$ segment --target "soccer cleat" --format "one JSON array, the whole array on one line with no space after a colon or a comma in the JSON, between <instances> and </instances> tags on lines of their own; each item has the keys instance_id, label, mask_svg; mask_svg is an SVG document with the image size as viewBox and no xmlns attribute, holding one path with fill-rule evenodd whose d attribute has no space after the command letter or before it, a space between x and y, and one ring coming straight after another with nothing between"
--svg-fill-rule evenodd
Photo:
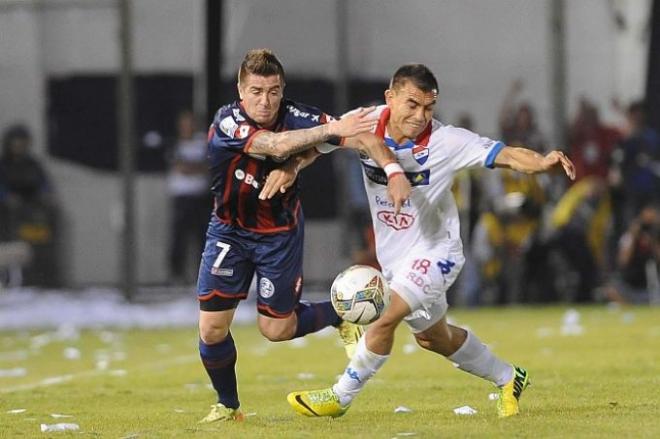
<instances>
[{"instance_id":1,"label":"soccer cleat","mask_svg":"<svg viewBox=\"0 0 660 439\"><path fill-rule=\"evenodd\" d=\"M344 345L348 359L352 359L356 349L358 342L360 338L364 333L364 327L347 321L343 321L337 328L341 339Z\"/></svg>"},{"instance_id":2,"label":"soccer cleat","mask_svg":"<svg viewBox=\"0 0 660 439\"><path fill-rule=\"evenodd\" d=\"M345 414L349 407L342 407L337 396L331 388L309 391L292 392L287 396L287 400L294 410L299 414L310 417L320 417L324 416L339 417Z\"/></svg>"},{"instance_id":3,"label":"soccer cleat","mask_svg":"<svg viewBox=\"0 0 660 439\"><path fill-rule=\"evenodd\" d=\"M220 403L218 403L211 406L211 410L208 415L199 422L200 424L227 421L236 421L240 422L244 420L244 416L242 412L238 409L229 408Z\"/></svg>"},{"instance_id":4,"label":"soccer cleat","mask_svg":"<svg viewBox=\"0 0 660 439\"><path fill-rule=\"evenodd\" d=\"M524 369L513 365L513 369L514 375L511 381L499 388L499 396L497 404L498 416L502 418L519 414L519 400L522 393L530 383L528 372Z\"/></svg>"}]
</instances>

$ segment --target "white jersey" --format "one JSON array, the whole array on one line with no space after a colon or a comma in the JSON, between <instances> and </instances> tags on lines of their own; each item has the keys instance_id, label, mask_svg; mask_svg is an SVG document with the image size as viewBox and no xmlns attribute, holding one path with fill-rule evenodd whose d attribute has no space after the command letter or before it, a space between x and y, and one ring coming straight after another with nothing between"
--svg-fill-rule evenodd
<instances>
[{"instance_id":1,"label":"white jersey","mask_svg":"<svg viewBox=\"0 0 660 439\"><path fill-rule=\"evenodd\" d=\"M414 142L398 145L389 137L386 128L390 113L388 107L383 105L375 109L380 119L374 133L383 138L396 155L412 186L411 196L403 206L399 214L395 215L393 205L387 198L387 178L383 170L365 155L361 157L364 174L364 180L376 236L377 257L385 272L394 271L401 258L413 249L423 249L431 253L438 247L450 248L462 253L462 244L460 239L458 210L451 190L454 174L463 169L479 166L493 167L495 158L504 145L498 142L461 128L445 125L434 119Z\"/></svg>"}]
</instances>

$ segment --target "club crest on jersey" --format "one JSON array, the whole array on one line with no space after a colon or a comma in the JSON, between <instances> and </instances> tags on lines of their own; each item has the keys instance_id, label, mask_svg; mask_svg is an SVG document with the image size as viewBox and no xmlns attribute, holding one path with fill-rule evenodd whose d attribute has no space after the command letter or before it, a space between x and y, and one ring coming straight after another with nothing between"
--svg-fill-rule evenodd
<instances>
[{"instance_id":1,"label":"club crest on jersey","mask_svg":"<svg viewBox=\"0 0 660 439\"><path fill-rule=\"evenodd\" d=\"M421 145L417 145L413 147L412 152L414 159L419 163L417 164L423 165L427 160L429 156L429 151L428 146Z\"/></svg>"},{"instance_id":2,"label":"club crest on jersey","mask_svg":"<svg viewBox=\"0 0 660 439\"><path fill-rule=\"evenodd\" d=\"M260 296L264 298L268 298L272 297L275 292L275 288L274 285L271 280L265 277L260 278L259 287L259 292Z\"/></svg>"}]
</instances>

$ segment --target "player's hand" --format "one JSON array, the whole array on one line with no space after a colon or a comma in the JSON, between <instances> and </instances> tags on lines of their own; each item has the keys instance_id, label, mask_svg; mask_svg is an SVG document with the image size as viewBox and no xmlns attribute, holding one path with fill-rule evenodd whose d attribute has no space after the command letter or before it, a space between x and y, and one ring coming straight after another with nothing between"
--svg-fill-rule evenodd
<instances>
[{"instance_id":1,"label":"player's hand","mask_svg":"<svg viewBox=\"0 0 660 439\"><path fill-rule=\"evenodd\" d=\"M566 174L571 180L575 180L575 173L576 173L574 164L572 162L563 152L555 150L546 155L543 159L542 164L544 170L549 170L555 167L561 166Z\"/></svg>"},{"instance_id":2,"label":"player's hand","mask_svg":"<svg viewBox=\"0 0 660 439\"><path fill-rule=\"evenodd\" d=\"M342 119L333 121L328 124L330 131L333 136L344 137L351 137L363 133L372 131L377 124L378 120L372 113L376 107L374 106L361 108L357 111L342 118Z\"/></svg>"},{"instance_id":3,"label":"player's hand","mask_svg":"<svg viewBox=\"0 0 660 439\"><path fill-rule=\"evenodd\" d=\"M293 160L289 160L279 168L272 170L268 175L261 191L259 195L259 199L262 200L270 199L278 193L285 193L287 189L293 185L297 177L298 170L296 162Z\"/></svg>"},{"instance_id":4,"label":"player's hand","mask_svg":"<svg viewBox=\"0 0 660 439\"><path fill-rule=\"evenodd\" d=\"M388 178L388 197L390 202L394 204L395 213L398 214L406 200L409 198L411 191L411 187L410 183L404 174L398 174Z\"/></svg>"}]
</instances>

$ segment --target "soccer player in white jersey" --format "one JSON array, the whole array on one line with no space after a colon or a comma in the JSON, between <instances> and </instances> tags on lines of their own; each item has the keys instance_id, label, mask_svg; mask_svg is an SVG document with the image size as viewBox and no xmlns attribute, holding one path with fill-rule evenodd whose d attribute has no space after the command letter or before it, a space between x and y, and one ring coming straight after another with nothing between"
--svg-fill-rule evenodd
<instances>
[{"instance_id":1,"label":"soccer player in white jersey","mask_svg":"<svg viewBox=\"0 0 660 439\"><path fill-rule=\"evenodd\" d=\"M492 382L499 388L498 415L503 418L519 413L518 399L530 381L527 371L497 357L471 332L446 322L447 307L446 292L458 276L464 262L457 209L451 190L453 176L460 170L473 167L501 167L532 174L563 168L568 177L574 180L574 166L561 151L553 151L544 156L525 148L511 147L461 128L445 125L431 117L438 97L436 79L428 68L418 63L399 67L385 92L386 106L377 107L379 121L374 134L384 139L396 154L399 164L393 163L381 170L373 161L363 157L364 180L368 195L376 236L377 256L391 289L391 302L381 318L371 324L359 341L356 351L342 375L333 387L321 390L292 392L286 399L299 414L310 416L342 416L365 384L382 366L390 356L396 327L403 321L409 326L420 346L443 356L465 371ZM404 171L413 186L410 198L397 214L386 196L387 175Z\"/></svg>"}]
</instances>

